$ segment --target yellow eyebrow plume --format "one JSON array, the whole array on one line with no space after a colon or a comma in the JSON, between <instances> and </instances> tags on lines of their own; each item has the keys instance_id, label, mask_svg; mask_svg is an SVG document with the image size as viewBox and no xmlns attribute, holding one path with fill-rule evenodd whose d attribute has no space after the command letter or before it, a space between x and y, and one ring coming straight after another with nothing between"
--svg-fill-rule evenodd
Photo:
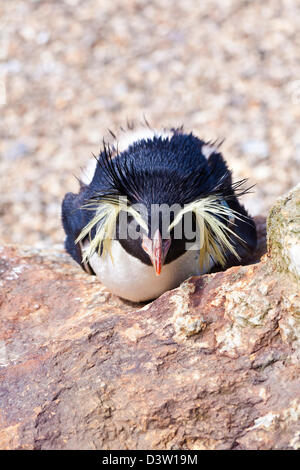
<instances>
[{"instance_id":1,"label":"yellow eyebrow plume","mask_svg":"<svg viewBox=\"0 0 300 470\"><path fill-rule=\"evenodd\" d=\"M189 203L179 212L168 228L169 233L180 221L185 213L192 212L195 214L196 220L200 233L200 247L199 264L202 269L209 266L209 258L211 257L224 267L226 263L226 251L231 251L239 260L240 258L230 238L230 234L243 242L244 241L222 221L229 219L233 223L234 219L241 219L241 215L236 211L230 208L225 201L215 196L209 196L200 200Z\"/></svg>"},{"instance_id":2,"label":"yellow eyebrow plume","mask_svg":"<svg viewBox=\"0 0 300 470\"><path fill-rule=\"evenodd\" d=\"M141 216L137 211L127 204L127 199L120 197L120 198L108 200L91 201L82 208L93 210L97 207L96 214L90 222L85 226L76 240L75 239L75 244L82 240L89 235L89 244L84 251L82 262L88 261L97 250L99 255L102 247L102 254L109 252L112 260L111 247L111 242L113 238L116 226L116 222L119 214L122 210L133 216L137 223L148 233L148 226ZM96 225L96 231L95 236L91 239L91 231Z\"/></svg>"}]
</instances>

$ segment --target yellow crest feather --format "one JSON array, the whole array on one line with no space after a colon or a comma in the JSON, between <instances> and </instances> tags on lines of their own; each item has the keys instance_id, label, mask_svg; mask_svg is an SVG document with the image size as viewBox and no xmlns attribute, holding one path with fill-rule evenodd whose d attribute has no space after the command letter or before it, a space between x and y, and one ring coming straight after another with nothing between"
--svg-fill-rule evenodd
<instances>
[{"instance_id":1,"label":"yellow crest feather","mask_svg":"<svg viewBox=\"0 0 300 470\"><path fill-rule=\"evenodd\" d=\"M127 205L127 201L126 198L118 198L117 200L103 200L98 202L93 201L82 207L86 208L95 209L95 205L98 206L96 214L93 218L83 229L78 237L74 242L77 243L89 235L89 245L85 248L83 256L83 261L88 261L97 250L99 255L102 247L102 253L109 253L113 262L111 251L111 243L114 233L118 216L121 211L124 211L132 215L139 225L146 231L148 231L148 226L139 213L132 207ZM96 225L96 233L92 240L91 236L91 231Z\"/></svg>"},{"instance_id":2,"label":"yellow crest feather","mask_svg":"<svg viewBox=\"0 0 300 470\"><path fill-rule=\"evenodd\" d=\"M231 235L243 241L240 237L227 226L222 220L227 220L228 217L231 222L235 219L241 219L240 214L229 207L225 201L221 201L215 196L209 196L200 200L191 202L184 207L177 215L168 228L168 232L177 225L185 213L192 212L195 214L196 220L200 233L200 247L199 264L202 269L209 267L209 258L212 256L214 260L224 266L226 263L226 251L231 251L239 260L240 258L230 238Z\"/></svg>"}]
</instances>

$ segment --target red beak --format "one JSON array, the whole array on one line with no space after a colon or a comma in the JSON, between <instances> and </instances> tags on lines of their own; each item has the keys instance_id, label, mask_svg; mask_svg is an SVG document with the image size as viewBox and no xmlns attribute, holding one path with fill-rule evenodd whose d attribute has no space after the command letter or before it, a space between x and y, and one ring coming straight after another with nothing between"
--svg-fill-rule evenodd
<instances>
[{"instance_id":1,"label":"red beak","mask_svg":"<svg viewBox=\"0 0 300 470\"><path fill-rule=\"evenodd\" d=\"M156 275L160 275L162 267L171 244L171 239L162 240L161 235L159 229L157 229L153 237L153 239L149 239L147 236L143 235L142 247L147 254L150 258L155 269Z\"/></svg>"}]
</instances>

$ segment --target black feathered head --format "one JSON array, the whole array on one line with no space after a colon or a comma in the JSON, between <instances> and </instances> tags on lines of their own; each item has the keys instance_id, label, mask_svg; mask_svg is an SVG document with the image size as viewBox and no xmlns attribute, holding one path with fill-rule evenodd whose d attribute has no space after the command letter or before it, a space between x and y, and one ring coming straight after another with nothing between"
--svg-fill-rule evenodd
<instances>
[{"instance_id":1,"label":"black feathered head","mask_svg":"<svg viewBox=\"0 0 300 470\"><path fill-rule=\"evenodd\" d=\"M82 206L80 210L90 211L89 221L82 229L76 240L76 244L88 239L89 243L83 254L83 260L87 261L96 251L101 255L110 253L111 239L117 238L126 250L147 264L153 264L158 275L164 263L168 263L182 254L186 249L186 236L175 237L176 227L191 216L193 228L197 227L200 254L199 261L202 266L206 265L211 257L223 267L226 262L226 254L229 253L239 259L236 243L244 244L234 227L237 222L247 218L245 211L241 210L236 198L246 192L241 188L245 180L232 184L231 175L216 144L202 141L192 134L185 134L180 130L174 130L170 135L164 136L155 135L151 138L138 140L122 151L103 142L103 149L97 159L96 171L88 189L88 198ZM125 224L134 222L140 237L132 238L127 230L125 238L120 236L122 214L127 216ZM161 205L171 208L175 205L177 210L170 210L167 227L163 234L162 227L166 212L156 213Z\"/></svg>"}]
</instances>

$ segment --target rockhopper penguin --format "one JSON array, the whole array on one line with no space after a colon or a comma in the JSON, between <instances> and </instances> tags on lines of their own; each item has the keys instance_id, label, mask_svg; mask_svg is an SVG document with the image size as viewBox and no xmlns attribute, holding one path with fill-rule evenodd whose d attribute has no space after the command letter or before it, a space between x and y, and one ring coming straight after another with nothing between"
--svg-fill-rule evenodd
<instances>
[{"instance_id":1,"label":"rockhopper penguin","mask_svg":"<svg viewBox=\"0 0 300 470\"><path fill-rule=\"evenodd\" d=\"M146 127L138 130L130 129L123 131L123 136L114 144L109 145L104 142L99 157L92 160L80 182L79 194L66 193L62 205L62 222L66 233L65 248L75 261L88 273L97 275L102 283L112 292L123 298L136 302L154 299L167 290L176 287L188 277L237 264L254 250L256 245L256 230L254 222L237 198L248 190L241 189L245 181L232 182L231 175L216 143L206 142L189 133L185 133L182 128L159 131Z\"/></svg>"}]
</instances>

